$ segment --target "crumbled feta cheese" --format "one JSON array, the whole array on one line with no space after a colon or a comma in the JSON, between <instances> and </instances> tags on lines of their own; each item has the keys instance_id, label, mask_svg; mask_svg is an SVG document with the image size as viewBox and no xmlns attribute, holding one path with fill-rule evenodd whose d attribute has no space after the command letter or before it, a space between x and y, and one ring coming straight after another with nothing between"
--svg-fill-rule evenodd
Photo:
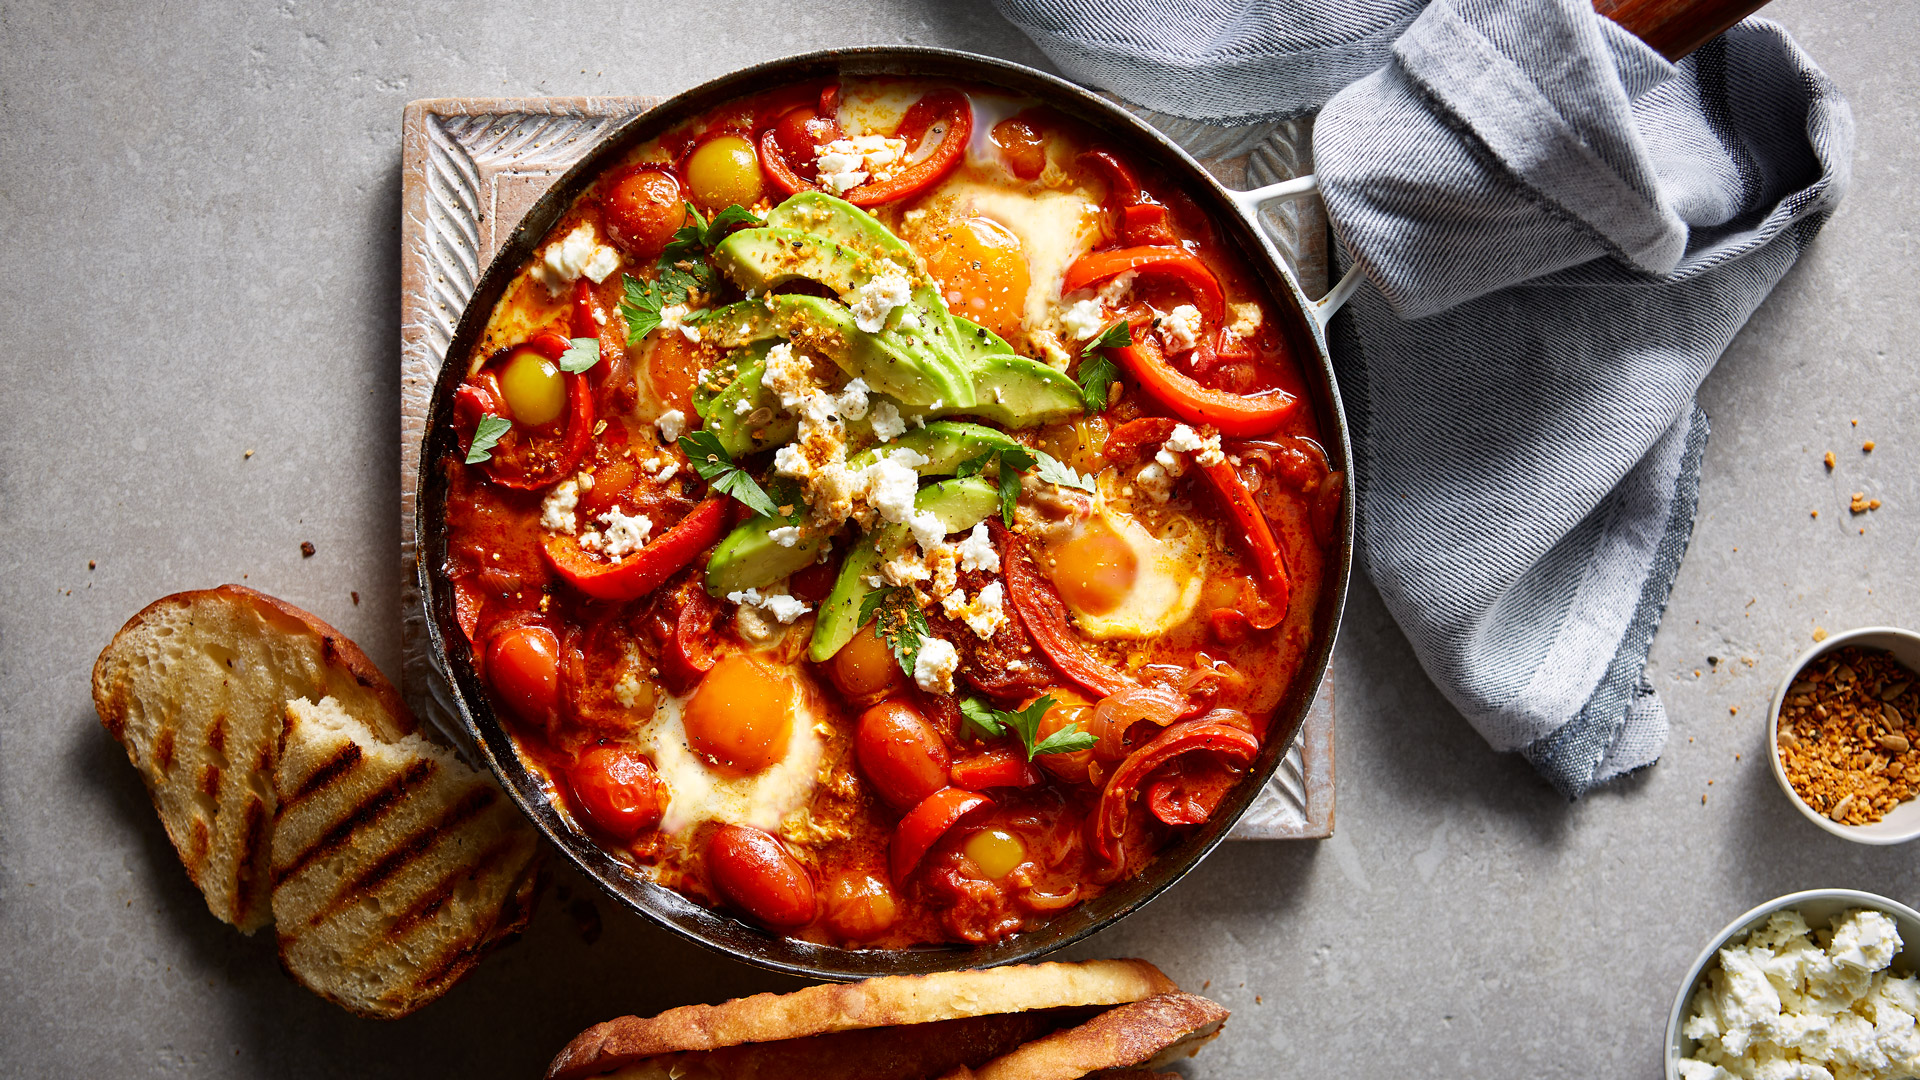
<instances>
[{"instance_id":1,"label":"crumbled feta cheese","mask_svg":"<svg viewBox=\"0 0 1920 1080\"><path fill-rule=\"evenodd\" d=\"M754 401L750 398L743 397L736 402L734 407L734 411L737 416L743 416L749 413L754 409L755 405Z\"/></svg>"},{"instance_id":2,"label":"crumbled feta cheese","mask_svg":"<svg viewBox=\"0 0 1920 1080\"><path fill-rule=\"evenodd\" d=\"M613 688L614 697L626 708L634 708L649 697L646 686L633 671L627 671L617 680Z\"/></svg>"},{"instance_id":3,"label":"crumbled feta cheese","mask_svg":"<svg viewBox=\"0 0 1920 1080\"><path fill-rule=\"evenodd\" d=\"M873 406L871 424L874 435L882 443L890 442L905 432L907 426L894 402L882 400Z\"/></svg>"},{"instance_id":4,"label":"crumbled feta cheese","mask_svg":"<svg viewBox=\"0 0 1920 1080\"><path fill-rule=\"evenodd\" d=\"M930 693L951 693L954 687L953 676L959 661L957 650L949 641L935 637L927 637L922 639L916 659L914 674L915 682L921 689Z\"/></svg>"},{"instance_id":5,"label":"crumbled feta cheese","mask_svg":"<svg viewBox=\"0 0 1920 1080\"><path fill-rule=\"evenodd\" d=\"M922 547L930 574L928 593L932 597L940 600L957 589L959 571L957 550L954 545L936 541L932 548Z\"/></svg>"},{"instance_id":6,"label":"crumbled feta cheese","mask_svg":"<svg viewBox=\"0 0 1920 1080\"><path fill-rule=\"evenodd\" d=\"M1175 476L1170 474L1164 466L1157 461L1148 464L1135 475L1135 482L1140 490L1155 502L1164 503L1170 500Z\"/></svg>"},{"instance_id":7,"label":"crumbled feta cheese","mask_svg":"<svg viewBox=\"0 0 1920 1080\"><path fill-rule=\"evenodd\" d=\"M960 620L982 640L990 639L1007 621L1004 605L1004 588L998 580L984 586L971 603L967 601L964 591L956 591L943 598L942 607L948 617Z\"/></svg>"},{"instance_id":8,"label":"crumbled feta cheese","mask_svg":"<svg viewBox=\"0 0 1920 1080\"><path fill-rule=\"evenodd\" d=\"M1202 441L1201 445L1194 455L1194 459L1197 464L1204 466L1210 466L1222 464L1227 460L1221 448L1219 433L1208 434Z\"/></svg>"},{"instance_id":9,"label":"crumbled feta cheese","mask_svg":"<svg viewBox=\"0 0 1920 1080\"><path fill-rule=\"evenodd\" d=\"M782 342L772 347L766 355L762 385L763 389L775 395L783 408L796 411L816 387L813 379L811 358L796 352L790 343Z\"/></svg>"},{"instance_id":10,"label":"crumbled feta cheese","mask_svg":"<svg viewBox=\"0 0 1920 1080\"><path fill-rule=\"evenodd\" d=\"M913 501L918 491L918 475L916 467L927 463L927 458L913 450L901 448L879 456L877 461L863 470L866 490L866 501L884 520L895 523L909 523L914 515Z\"/></svg>"},{"instance_id":11,"label":"crumbled feta cheese","mask_svg":"<svg viewBox=\"0 0 1920 1080\"><path fill-rule=\"evenodd\" d=\"M643 515L628 515L615 506L597 518L604 528L602 532L590 532L582 536L580 542L584 549L596 551L616 561L642 548L651 532L652 522Z\"/></svg>"},{"instance_id":12,"label":"crumbled feta cheese","mask_svg":"<svg viewBox=\"0 0 1920 1080\"><path fill-rule=\"evenodd\" d=\"M679 471L680 465L677 461L667 460L652 474L652 479L657 483L663 484L672 479Z\"/></svg>"},{"instance_id":13,"label":"crumbled feta cheese","mask_svg":"<svg viewBox=\"0 0 1920 1080\"><path fill-rule=\"evenodd\" d=\"M569 479L562 482L543 499L540 523L543 528L549 531L573 534L577 531L575 513L581 489L577 479Z\"/></svg>"},{"instance_id":14,"label":"crumbled feta cheese","mask_svg":"<svg viewBox=\"0 0 1920 1080\"><path fill-rule=\"evenodd\" d=\"M1070 341L1082 341L1094 337L1103 328L1105 320L1104 309L1098 300L1089 298L1080 300L1062 310L1059 317L1060 324Z\"/></svg>"},{"instance_id":15,"label":"crumbled feta cheese","mask_svg":"<svg viewBox=\"0 0 1920 1080\"><path fill-rule=\"evenodd\" d=\"M1128 271L1116 276L1098 290L1098 297L1107 307L1118 308L1123 307L1131 292L1132 286L1138 275L1138 271Z\"/></svg>"},{"instance_id":16,"label":"crumbled feta cheese","mask_svg":"<svg viewBox=\"0 0 1920 1080\"><path fill-rule=\"evenodd\" d=\"M671 444L677 442L686 429L686 417L683 411L678 409L670 409L656 418L655 423L663 444Z\"/></svg>"},{"instance_id":17,"label":"crumbled feta cheese","mask_svg":"<svg viewBox=\"0 0 1920 1080\"><path fill-rule=\"evenodd\" d=\"M593 225L583 222L561 239L548 245L530 270L531 276L545 286L550 294L557 295L585 273L598 283L620 265L618 252L598 243Z\"/></svg>"},{"instance_id":18,"label":"crumbled feta cheese","mask_svg":"<svg viewBox=\"0 0 1920 1080\"><path fill-rule=\"evenodd\" d=\"M1186 424L1178 424L1165 441L1164 446L1167 450L1175 452L1188 452L1196 450L1202 446L1202 442L1197 432Z\"/></svg>"},{"instance_id":19,"label":"crumbled feta cheese","mask_svg":"<svg viewBox=\"0 0 1920 1080\"><path fill-rule=\"evenodd\" d=\"M946 527L937 515L926 511L913 512L908 522L909 528L915 540L924 551L931 552L942 543L946 534Z\"/></svg>"},{"instance_id":20,"label":"crumbled feta cheese","mask_svg":"<svg viewBox=\"0 0 1920 1080\"><path fill-rule=\"evenodd\" d=\"M857 377L848 382L834 399L835 405L840 415L848 420L860 420L867 414L870 389L864 379Z\"/></svg>"},{"instance_id":21,"label":"crumbled feta cheese","mask_svg":"<svg viewBox=\"0 0 1920 1080\"><path fill-rule=\"evenodd\" d=\"M882 564L880 576L890 585L905 586L930 579L932 574L921 551L916 547L910 545Z\"/></svg>"},{"instance_id":22,"label":"crumbled feta cheese","mask_svg":"<svg viewBox=\"0 0 1920 1080\"><path fill-rule=\"evenodd\" d=\"M726 599L735 604L760 610L783 625L789 625L813 608L797 598L783 593L768 592L764 594L757 589L750 588L745 590L728 593Z\"/></svg>"},{"instance_id":23,"label":"crumbled feta cheese","mask_svg":"<svg viewBox=\"0 0 1920 1080\"><path fill-rule=\"evenodd\" d=\"M1920 987L1912 977L1893 978L1887 969L1901 944L1894 921L1882 912L1856 909L1836 921L1825 949L1797 912L1779 912L1744 942L1726 946L1695 997L1682 1034L1698 1043L1692 1057L1678 1061L1678 1072L1688 1080L1782 1080L1841 1077L1850 1080L1883 1080L1920 1075Z\"/></svg>"},{"instance_id":24,"label":"crumbled feta cheese","mask_svg":"<svg viewBox=\"0 0 1920 1080\"><path fill-rule=\"evenodd\" d=\"M699 327L683 322L691 310L687 304L674 304L661 308L658 329L669 332L678 331L689 341L697 343L702 340Z\"/></svg>"},{"instance_id":25,"label":"crumbled feta cheese","mask_svg":"<svg viewBox=\"0 0 1920 1080\"><path fill-rule=\"evenodd\" d=\"M983 571L997 574L1000 569L1000 559L993 545L985 521L976 524L966 538L956 546L961 568L968 571Z\"/></svg>"},{"instance_id":26,"label":"crumbled feta cheese","mask_svg":"<svg viewBox=\"0 0 1920 1080\"><path fill-rule=\"evenodd\" d=\"M769 530L768 537L778 546L789 548L795 547L800 538L801 531L798 526L784 526Z\"/></svg>"},{"instance_id":27,"label":"crumbled feta cheese","mask_svg":"<svg viewBox=\"0 0 1920 1080\"><path fill-rule=\"evenodd\" d=\"M817 171L821 183L837 195L866 182L869 177L882 181L890 179L907 154L906 140L873 135L834 140L820 147L816 152Z\"/></svg>"},{"instance_id":28,"label":"crumbled feta cheese","mask_svg":"<svg viewBox=\"0 0 1920 1080\"><path fill-rule=\"evenodd\" d=\"M1198 346L1202 329L1202 318L1197 308L1187 303L1176 307L1159 321L1159 332L1169 355L1176 355L1190 351Z\"/></svg>"},{"instance_id":29,"label":"crumbled feta cheese","mask_svg":"<svg viewBox=\"0 0 1920 1080\"><path fill-rule=\"evenodd\" d=\"M882 330L888 317L894 309L906 305L911 298L911 282L904 274L886 273L877 275L855 289L847 299L859 329L869 333L877 333Z\"/></svg>"},{"instance_id":30,"label":"crumbled feta cheese","mask_svg":"<svg viewBox=\"0 0 1920 1080\"><path fill-rule=\"evenodd\" d=\"M1237 338L1247 338L1256 333L1263 323L1263 317L1259 303L1249 301L1230 304L1232 319L1226 329L1228 334Z\"/></svg>"}]
</instances>

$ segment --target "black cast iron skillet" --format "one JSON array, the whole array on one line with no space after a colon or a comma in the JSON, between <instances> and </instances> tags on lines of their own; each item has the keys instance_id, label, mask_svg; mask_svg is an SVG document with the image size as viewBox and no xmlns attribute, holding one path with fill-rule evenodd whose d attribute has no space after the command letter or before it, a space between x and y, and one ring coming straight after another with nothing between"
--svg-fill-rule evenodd
<instances>
[{"instance_id":1,"label":"black cast iron skillet","mask_svg":"<svg viewBox=\"0 0 1920 1080\"><path fill-rule=\"evenodd\" d=\"M967 53L923 48L870 48L802 55L746 68L687 91L621 125L570 170L535 204L481 277L452 338L432 401L420 462L416 520L419 582L427 609L430 654L446 677L460 722L514 801L562 852L613 896L663 926L713 950L775 971L831 979L919 973L1026 961L1073 943L1131 914L1186 874L1226 836L1289 750L1326 672L1350 574L1354 502L1349 484L1332 550L1328 553L1310 650L1278 710L1250 776L1218 809L1211 820L1160 852L1144 873L1060 914L1039 928L990 945L857 950L825 946L779 937L657 885L605 852L558 813L495 715L472 664L471 649L454 619L452 585L444 572L448 465L458 457L450 404L496 301L554 223L602 170L637 145L725 101L782 85L821 78L891 75L985 84L1038 100L1100 132L1122 153L1157 168L1184 188L1239 251L1272 296L1289 331L1331 464L1351 478L1349 439L1325 339L1324 321L1345 291L1318 305L1306 298L1252 218L1257 202L1311 191L1311 177L1254 193L1228 193L1175 144L1130 114L1081 88L1033 69Z\"/></svg>"}]
</instances>

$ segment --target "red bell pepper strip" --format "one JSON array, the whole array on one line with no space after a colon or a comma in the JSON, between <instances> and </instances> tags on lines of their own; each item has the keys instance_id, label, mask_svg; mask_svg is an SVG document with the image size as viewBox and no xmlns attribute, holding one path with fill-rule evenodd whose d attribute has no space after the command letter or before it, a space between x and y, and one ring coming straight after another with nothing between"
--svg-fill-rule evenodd
<instances>
[{"instance_id":1,"label":"red bell pepper strip","mask_svg":"<svg viewBox=\"0 0 1920 1080\"><path fill-rule=\"evenodd\" d=\"M1102 173L1108 184L1108 202L1114 209L1123 210L1130 207L1146 204L1151 201L1130 168L1113 153L1103 150L1090 150L1078 156L1077 161L1080 165Z\"/></svg>"},{"instance_id":2,"label":"red bell pepper strip","mask_svg":"<svg viewBox=\"0 0 1920 1080\"><path fill-rule=\"evenodd\" d=\"M604 562L591 557L570 538L555 536L547 539L542 550L552 568L571 585L592 598L614 602L633 600L651 592L721 538L730 524L732 498L727 495L709 496L663 534L620 562Z\"/></svg>"},{"instance_id":3,"label":"red bell pepper strip","mask_svg":"<svg viewBox=\"0 0 1920 1080\"><path fill-rule=\"evenodd\" d=\"M1070 266L1064 276L1061 288L1063 295L1093 286L1127 272L1170 278L1188 287L1206 322L1216 328L1221 324L1225 309L1224 293L1217 277L1201 260L1179 248L1148 245L1093 252L1083 256Z\"/></svg>"},{"instance_id":4,"label":"red bell pepper strip","mask_svg":"<svg viewBox=\"0 0 1920 1080\"><path fill-rule=\"evenodd\" d=\"M1168 364L1155 342L1135 328L1135 344L1113 348L1109 351L1151 396L1191 424L1209 424L1228 436L1243 437L1271 434L1297 409L1300 400L1285 391L1274 390L1255 395L1245 395L1209 388Z\"/></svg>"},{"instance_id":5,"label":"red bell pepper strip","mask_svg":"<svg viewBox=\"0 0 1920 1080\"><path fill-rule=\"evenodd\" d=\"M1041 783L1042 777L1034 766L1016 746L1000 746L954 762L949 769L952 787L973 791L997 787L1026 787Z\"/></svg>"},{"instance_id":6,"label":"red bell pepper strip","mask_svg":"<svg viewBox=\"0 0 1920 1080\"><path fill-rule=\"evenodd\" d=\"M594 317L593 284L585 275L577 279L573 288L570 310L570 331L573 338L598 338L600 325Z\"/></svg>"},{"instance_id":7,"label":"red bell pepper strip","mask_svg":"<svg viewBox=\"0 0 1920 1080\"><path fill-rule=\"evenodd\" d=\"M1241 773L1228 767L1216 759L1202 762L1191 760L1170 767L1167 774L1148 784L1145 802L1156 818L1169 825L1203 825L1241 777Z\"/></svg>"},{"instance_id":8,"label":"red bell pepper strip","mask_svg":"<svg viewBox=\"0 0 1920 1080\"><path fill-rule=\"evenodd\" d=\"M787 162L776 137L775 129L770 128L760 135L759 143L761 168L774 186L789 196L805 191L818 191L823 190L820 186L798 175Z\"/></svg>"},{"instance_id":9,"label":"red bell pepper strip","mask_svg":"<svg viewBox=\"0 0 1920 1080\"><path fill-rule=\"evenodd\" d=\"M1134 685L1133 680L1091 655L1072 631L1065 603L1034 563L1022 540L996 518L987 521L997 544L1005 554L1005 574L1010 602L1035 645L1066 679L1101 698Z\"/></svg>"},{"instance_id":10,"label":"red bell pepper strip","mask_svg":"<svg viewBox=\"0 0 1920 1080\"><path fill-rule=\"evenodd\" d=\"M1168 417L1142 417L1119 425L1112 429L1102 447L1101 453L1107 460L1116 464L1129 464L1154 452L1154 448L1170 437L1179 421Z\"/></svg>"},{"instance_id":11,"label":"red bell pepper strip","mask_svg":"<svg viewBox=\"0 0 1920 1080\"><path fill-rule=\"evenodd\" d=\"M891 873L896 884L903 883L939 839L965 816L992 803L986 796L949 787L929 795L902 818L891 841L889 856Z\"/></svg>"},{"instance_id":12,"label":"red bell pepper strip","mask_svg":"<svg viewBox=\"0 0 1920 1080\"><path fill-rule=\"evenodd\" d=\"M1142 203L1137 205L1125 207L1121 212L1120 229L1122 241L1129 245L1144 246L1176 247L1180 241L1173 230L1168 209L1163 205L1155 203Z\"/></svg>"},{"instance_id":13,"label":"red bell pepper strip","mask_svg":"<svg viewBox=\"0 0 1920 1080\"><path fill-rule=\"evenodd\" d=\"M890 202L916 194L941 180L959 164L971 137L972 125L972 106L966 95L957 91L939 90L925 95L909 108L895 134L913 146L938 122L946 120L948 127L939 145L918 161L901 168L889 180L868 182L845 193L846 200L863 208Z\"/></svg>"},{"instance_id":14,"label":"red bell pepper strip","mask_svg":"<svg viewBox=\"0 0 1920 1080\"><path fill-rule=\"evenodd\" d=\"M1200 751L1211 751L1234 763L1244 765L1258 755L1260 740L1245 730L1202 717L1173 724L1152 741L1133 752L1108 780L1095 811L1093 838L1096 852L1109 863L1114 862L1115 843L1124 832L1130 804L1137 796L1137 787L1156 769L1183 754Z\"/></svg>"},{"instance_id":15,"label":"red bell pepper strip","mask_svg":"<svg viewBox=\"0 0 1920 1080\"><path fill-rule=\"evenodd\" d=\"M1268 598L1283 614L1290 604L1290 575L1285 559L1267 519L1247 485L1230 460L1208 465L1200 465L1199 469L1211 484L1220 502L1234 522L1237 534L1244 540L1258 572L1269 591Z\"/></svg>"}]
</instances>

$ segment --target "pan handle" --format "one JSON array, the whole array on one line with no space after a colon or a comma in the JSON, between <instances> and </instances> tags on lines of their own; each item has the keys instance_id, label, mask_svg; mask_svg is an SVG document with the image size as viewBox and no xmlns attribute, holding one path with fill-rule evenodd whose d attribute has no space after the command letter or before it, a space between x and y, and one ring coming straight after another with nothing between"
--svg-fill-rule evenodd
<instances>
[{"instance_id":1,"label":"pan handle","mask_svg":"<svg viewBox=\"0 0 1920 1080\"><path fill-rule=\"evenodd\" d=\"M1303 198L1318 192L1317 178L1312 174L1307 175L1244 191L1228 191L1229 196L1256 229L1261 228L1257 213L1269 203ZM1359 266L1355 263L1322 299L1312 304L1311 313L1324 333L1330 320L1351 297L1363 278Z\"/></svg>"}]
</instances>

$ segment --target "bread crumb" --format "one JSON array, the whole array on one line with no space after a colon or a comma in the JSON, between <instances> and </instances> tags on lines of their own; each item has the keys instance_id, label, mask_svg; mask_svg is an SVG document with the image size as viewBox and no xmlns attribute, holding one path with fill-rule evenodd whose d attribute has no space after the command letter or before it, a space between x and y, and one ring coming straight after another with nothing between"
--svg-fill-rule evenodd
<instances>
[{"instance_id":1,"label":"bread crumb","mask_svg":"<svg viewBox=\"0 0 1920 1080\"><path fill-rule=\"evenodd\" d=\"M97 564L95 560L89 560L88 564L88 568L90 571L96 569Z\"/></svg>"},{"instance_id":2,"label":"bread crumb","mask_svg":"<svg viewBox=\"0 0 1920 1080\"><path fill-rule=\"evenodd\" d=\"M300 546L301 554L303 558L308 558L313 556L316 552L315 546L309 541L303 541Z\"/></svg>"},{"instance_id":3,"label":"bread crumb","mask_svg":"<svg viewBox=\"0 0 1920 1080\"><path fill-rule=\"evenodd\" d=\"M1817 519L1818 515L1818 511L1814 509L1811 513L1811 517Z\"/></svg>"},{"instance_id":4,"label":"bread crumb","mask_svg":"<svg viewBox=\"0 0 1920 1080\"><path fill-rule=\"evenodd\" d=\"M249 459L255 454L255 450L250 448L244 451L243 459Z\"/></svg>"},{"instance_id":5,"label":"bread crumb","mask_svg":"<svg viewBox=\"0 0 1920 1080\"><path fill-rule=\"evenodd\" d=\"M1812 634L1812 639L1816 642L1824 641L1828 635L1826 631L1820 627L1816 627Z\"/></svg>"},{"instance_id":6,"label":"bread crumb","mask_svg":"<svg viewBox=\"0 0 1920 1080\"><path fill-rule=\"evenodd\" d=\"M1738 710L1736 706L1729 706L1729 715L1737 715Z\"/></svg>"},{"instance_id":7,"label":"bread crumb","mask_svg":"<svg viewBox=\"0 0 1920 1080\"><path fill-rule=\"evenodd\" d=\"M1862 450L1865 453L1872 453L1875 447L1875 441L1871 440L1868 440L1863 443Z\"/></svg>"},{"instance_id":8,"label":"bread crumb","mask_svg":"<svg viewBox=\"0 0 1920 1080\"><path fill-rule=\"evenodd\" d=\"M1832 471L1836 466L1836 459L1835 454L1831 451L1827 451L1824 456L1824 463L1825 467L1828 471Z\"/></svg>"}]
</instances>

